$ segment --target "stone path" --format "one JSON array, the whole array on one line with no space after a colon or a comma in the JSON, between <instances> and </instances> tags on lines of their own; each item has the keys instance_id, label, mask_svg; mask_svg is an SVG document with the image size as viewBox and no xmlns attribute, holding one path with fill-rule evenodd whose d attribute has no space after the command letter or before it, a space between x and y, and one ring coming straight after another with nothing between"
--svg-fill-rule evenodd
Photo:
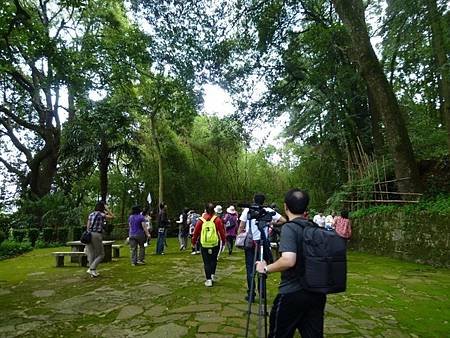
<instances>
[{"instance_id":1,"label":"stone path","mask_svg":"<svg viewBox=\"0 0 450 338\"><path fill-rule=\"evenodd\" d=\"M131 267L127 257L100 266L101 277L94 279L89 278L83 269L75 266L59 269L43 266L48 262L43 262L42 271L29 272L20 283L10 283L0 279L0 337L166 337L170 338L185 337L243 337L245 332L247 305L243 299L245 292L244 258L241 251L232 256L221 257L218 270L219 279L213 288L204 288L203 283L202 264L200 256L192 256L187 253L169 253L164 256L148 256L147 266ZM346 293L328 296L325 325L325 335L331 337L418 337L424 335L412 332L406 327L398 310L390 305L395 301L392 293L369 283L371 277L363 272L349 272L350 291ZM449 306L448 298L436 297L430 292L404 288L405 305L423 299L436 302L436 306ZM268 280L270 301L274 297L279 276L272 274ZM398 283L401 276L386 272L383 277L385 282ZM250 337L257 337L257 316L253 315L250 327ZM410 280L405 283L423 283L426 279L429 286L435 285L430 277L422 278L419 273L414 282ZM0 271L6 265L0 262ZM257 305L253 305L253 311L257 311Z\"/></svg>"}]
</instances>

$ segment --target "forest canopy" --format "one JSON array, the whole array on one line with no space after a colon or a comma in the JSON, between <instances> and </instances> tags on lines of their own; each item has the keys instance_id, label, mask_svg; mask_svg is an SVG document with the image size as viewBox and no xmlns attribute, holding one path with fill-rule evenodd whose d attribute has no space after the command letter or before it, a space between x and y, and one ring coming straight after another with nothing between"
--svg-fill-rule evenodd
<instances>
[{"instance_id":1,"label":"forest canopy","mask_svg":"<svg viewBox=\"0 0 450 338\"><path fill-rule=\"evenodd\" d=\"M106 200L117 215L118 222L124 222L132 205L145 205L149 192L153 198L151 208L163 201L169 206L169 213L175 215L185 207L201 209L207 200L225 204L250 201L255 192L265 192L268 203L275 202L281 209L284 192L295 186L310 191L312 211L360 207L354 199L410 201L450 194L450 151L450 7L444 0L380 1L344 0L287 0L181 1L111 0L106 7L104 1L4 0L0 6L0 209L3 218L15 211L14 224L1 221L4 232L9 225L41 228L60 225L79 226L98 199ZM234 114L223 117L204 114L204 84L214 84L226 90L233 100ZM250 147L252 127L266 121L265 128L282 128L282 147L264 143L258 148ZM289 118L286 127L276 126L279 116Z\"/></svg>"}]
</instances>

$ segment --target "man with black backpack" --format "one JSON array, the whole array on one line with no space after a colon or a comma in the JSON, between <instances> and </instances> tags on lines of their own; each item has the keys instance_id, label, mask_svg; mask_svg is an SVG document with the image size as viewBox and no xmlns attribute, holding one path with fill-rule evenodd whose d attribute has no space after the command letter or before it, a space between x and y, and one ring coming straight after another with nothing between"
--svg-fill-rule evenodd
<instances>
[{"instance_id":1,"label":"man with black backpack","mask_svg":"<svg viewBox=\"0 0 450 338\"><path fill-rule=\"evenodd\" d=\"M296 329L298 329L302 337L323 337L324 311L326 300L326 294L345 291L346 275L346 256L345 241L334 233L318 226L303 217L309 202L309 197L307 193L298 189L292 189L285 194L285 212L289 220L282 228L280 238L280 247L281 257L272 264L267 265L265 261L257 262L256 269L259 273L266 274L277 272L281 272L281 281L279 287L279 292L274 301L270 316L270 322L269 337L293 337Z\"/></svg>"}]
</instances>

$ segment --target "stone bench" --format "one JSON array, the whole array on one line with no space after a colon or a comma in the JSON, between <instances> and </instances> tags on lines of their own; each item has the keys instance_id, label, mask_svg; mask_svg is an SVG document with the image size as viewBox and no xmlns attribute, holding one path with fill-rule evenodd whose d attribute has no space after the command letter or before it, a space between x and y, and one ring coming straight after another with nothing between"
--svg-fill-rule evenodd
<instances>
[{"instance_id":1,"label":"stone bench","mask_svg":"<svg viewBox=\"0 0 450 338\"><path fill-rule=\"evenodd\" d=\"M114 258L119 258L120 256L120 248L124 245L120 245L116 244L118 245L112 245L113 255Z\"/></svg>"},{"instance_id":2,"label":"stone bench","mask_svg":"<svg viewBox=\"0 0 450 338\"><path fill-rule=\"evenodd\" d=\"M80 266L87 266L87 255L83 252L52 252L52 255L55 256L56 260L56 267L63 267L64 265L64 256L77 257L79 262Z\"/></svg>"}]
</instances>

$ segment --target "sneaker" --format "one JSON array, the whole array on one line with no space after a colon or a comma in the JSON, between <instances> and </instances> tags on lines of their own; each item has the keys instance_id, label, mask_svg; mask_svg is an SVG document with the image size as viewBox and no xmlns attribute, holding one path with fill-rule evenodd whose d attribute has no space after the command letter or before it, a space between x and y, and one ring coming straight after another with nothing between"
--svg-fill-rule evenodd
<instances>
[{"instance_id":1,"label":"sneaker","mask_svg":"<svg viewBox=\"0 0 450 338\"><path fill-rule=\"evenodd\" d=\"M213 285L213 281L211 279L207 279L204 284L206 287L212 287Z\"/></svg>"},{"instance_id":2,"label":"sneaker","mask_svg":"<svg viewBox=\"0 0 450 338\"><path fill-rule=\"evenodd\" d=\"M100 275L95 271L97 270L90 270L90 273L92 277L97 277Z\"/></svg>"},{"instance_id":3,"label":"sneaker","mask_svg":"<svg viewBox=\"0 0 450 338\"><path fill-rule=\"evenodd\" d=\"M131 263L131 266L136 266L138 264L134 263Z\"/></svg>"},{"instance_id":4,"label":"sneaker","mask_svg":"<svg viewBox=\"0 0 450 338\"><path fill-rule=\"evenodd\" d=\"M196 251L196 254L200 254L201 252L200 251Z\"/></svg>"},{"instance_id":5,"label":"sneaker","mask_svg":"<svg viewBox=\"0 0 450 338\"><path fill-rule=\"evenodd\" d=\"M86 273L91 274L91 271L89 267L86 272Z\"/></svg>"},{"instance_id":6,"label":"sneaker","mask_svg":"<svg viewBox=\"0 0 450 338\"><path fill-rule=\"evenodd\" d=\"M137 261L136 265L137 264L140 265L144 265L147 263L144 261Z\"/></svg>"},{"instance_id":7,"label":"sneaker","mask_svg":"<svg viewBox=\"0 0 450 338\"><path fill-rule=\"evenodd\" d=\"M193 251L192 250L191 255L196 255L196 253L197 252Z\"/></svg>"},{"instance_id":8,"label":"sneaker","mask_svg":"<svg viewBox=\"0 0 450 338\"><path fill-rule=\"evenodd\" d=\"M163 253L162 251L161 255L165 255L164 251Z\"/></svg>"},{"instance_id":9,"label":"sneaker","mask_svg":"<svg viewBox=\"0 0 450 338\"><path fill-rule=\"evenodd\" d=\"M217 280L216 276L213 274L211 276L211 280L214 282L218 281Z\"/></svg>"}]
</instances>

